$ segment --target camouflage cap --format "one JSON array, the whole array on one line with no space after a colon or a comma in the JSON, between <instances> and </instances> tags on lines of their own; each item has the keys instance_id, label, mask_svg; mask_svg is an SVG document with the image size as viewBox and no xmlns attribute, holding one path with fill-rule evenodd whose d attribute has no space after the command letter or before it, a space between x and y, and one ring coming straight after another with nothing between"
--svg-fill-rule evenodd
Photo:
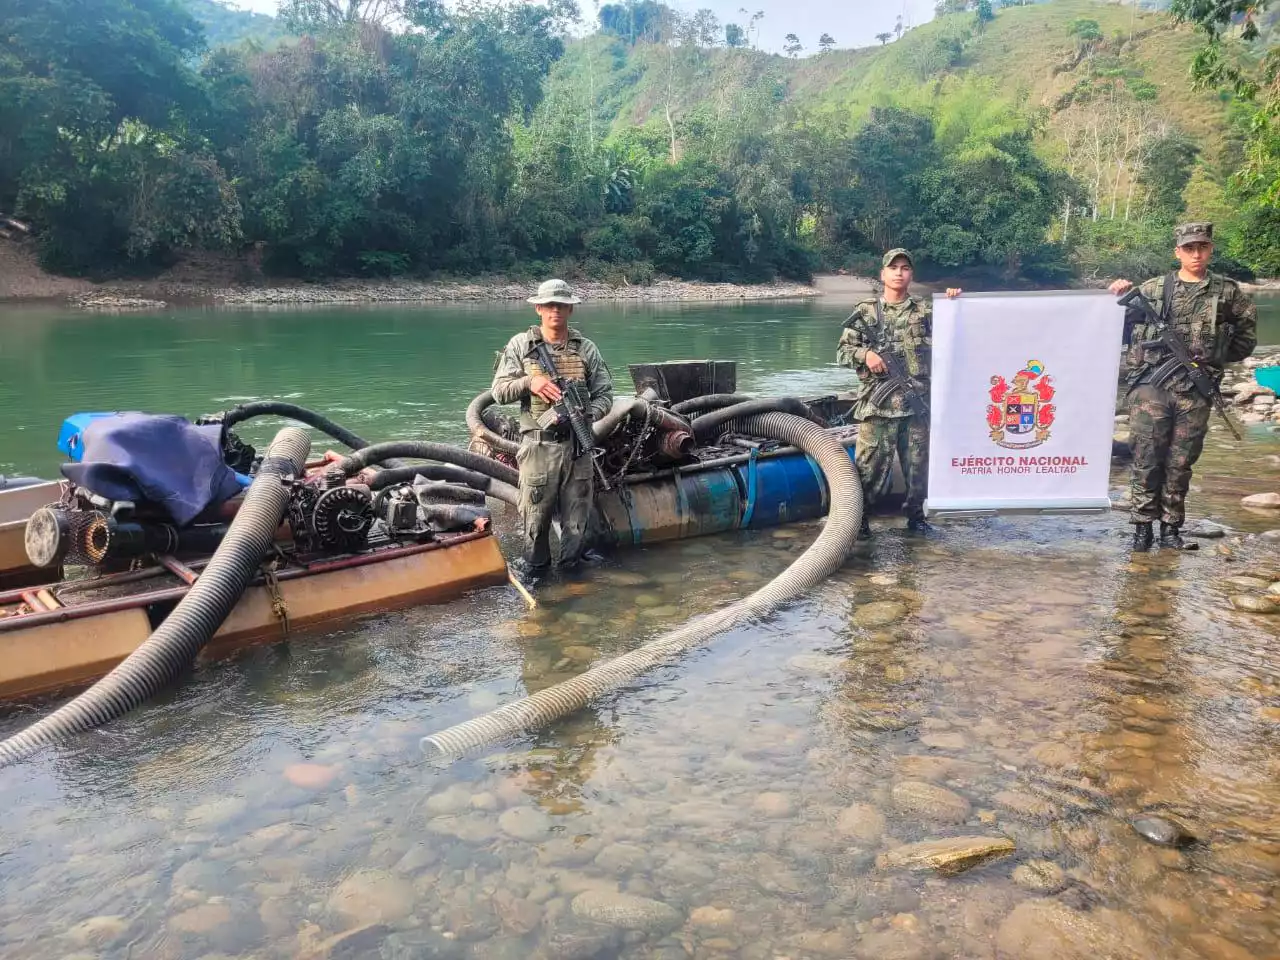
<instances>
[{"instance_id":1,"label":"camouflage cap","mask_svg":"<svg viewBox=\"0 0 1280 960\"><path fill-rule=\"evenodd\" d=\"M1197 242L1213 242L1213 224L1209 222L1189 222L1177 225L1174 231L1175 246L1180 246Z\"/></svg>"},{"instance_id":2,"label":"camouflage cap","mask_svg":"<svg viewBox=\"0 0 1280 960\"><path fill-rule=\"evenodd\" d=\"M913 258L910 252L904 248L894 248L885 253L882 259L882 267L888 268L896 257L904 257L912 268L914 268Z\"/></svg>"},{"instance_id":3,"label":"camouflage cap","mask_svg":"<svg viewBox=\"0 0 1280 960\"><path fill-rule=\"evenodd\" d=\"M574 295L571 287L566 281L559 279L551 279L540 284L536 294L528 299L529 303L541 305L550 303L577 304L582 301Z\"/></svg>"}]
</instances>

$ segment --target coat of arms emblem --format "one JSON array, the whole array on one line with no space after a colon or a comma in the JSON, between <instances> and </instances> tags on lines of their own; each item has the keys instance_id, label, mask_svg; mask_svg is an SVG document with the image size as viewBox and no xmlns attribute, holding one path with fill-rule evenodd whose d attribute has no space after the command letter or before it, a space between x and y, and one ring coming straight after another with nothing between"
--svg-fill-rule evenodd
<instances>
[{"instance_id":1,"label":"coat of arms emblem","mask_svg":"<svg viewBox=\"0 0 1280 960\"><path fill-rule=\"evenodd\" d=\"M1055 414L1055 406L1050 402L1056 391L1041 362L1030 359L1023 369L1014 374L1012 386L1000 375L990 377L990 403L987 408L987 422L992 440L999 446L1009 449L1024 449L1040 445L1048 439Z\"/></svg>"}]
</instances>

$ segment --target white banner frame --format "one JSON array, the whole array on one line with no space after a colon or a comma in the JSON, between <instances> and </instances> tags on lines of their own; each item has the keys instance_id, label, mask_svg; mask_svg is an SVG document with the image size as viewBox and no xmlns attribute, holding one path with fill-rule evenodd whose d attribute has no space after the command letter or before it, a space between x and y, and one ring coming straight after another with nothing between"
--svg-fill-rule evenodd
<instances>
[{"instance_id":1,"label":"white banner frame","mask_svg":"<svg viewBox=\"0 0 1280 960\"><path fill-rule=\"evenodd\" d=\"M938 404L951 388L952 377L961 372L957 369L948 324L959 322L963 301L1010 298L1108 297L1117 309L1114 342L1093 344L1099 354L1098 363L1116 372L1112 380L1118 389L1122 348L1123 310L1108 292L1095 290L1055 290L1051 291L1009 291L964 293L953 300L941 294L934 294L934 338L930 406L930 491L935 474L943 469L936 442ZM927 516L954 518L991 517L999 515L1050 515L1107 514L1112 508L1111 496L1063 498L1047 504L1031 499L952 497L941 499L930 492L923 506ZM1109 479L1111 430L1109 431L1105 467ZM944 336L938 337L940 313ZM1109 399L1114 411L1115 392Z\"/></svg>"}]
</instances>

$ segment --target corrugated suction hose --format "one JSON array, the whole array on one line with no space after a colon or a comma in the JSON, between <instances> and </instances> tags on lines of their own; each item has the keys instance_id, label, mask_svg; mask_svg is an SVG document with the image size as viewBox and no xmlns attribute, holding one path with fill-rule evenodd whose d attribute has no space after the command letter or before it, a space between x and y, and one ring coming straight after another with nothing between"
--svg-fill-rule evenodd
<instances>
[{"instance_id":1,"label":"corrugated suction hose","mask_svg":"<svg viewBox=\"0 0 1280 960\"><path fill-rule=\"evenodd\" d=\"M227 533L196 582L151 637L93 686L49 715L0 743L0 766L12 764L73 735L101 726L131 711L173 681L194 659L235 607L269 549L286 510L290 493L280 479L301 475L311 446L307 433L299 427L286 427L277 434Z\"/></svg>"},{"instance_id":2,"label":"corrugated suction hose","mask_svg":"<svg viewBox=\"0 0 1280 960\"><path fill-rule=\"evenodd\" d=\"M430 758L454 758L503 738L545 725L582 708L590 702L630 682L649 669L670 660L750 618L762 616L806 592L841 566L855 542L863 511L862 488L850 457L838 439L807 420L784 412L755 415L725 424L725 429L794 444L817 462L829 485L831 506L826 525L813 544L773 581L738 602L701 617L626 654L599 665L578 676L423 739L420 745Z\"/></svg>"}]
</instances>

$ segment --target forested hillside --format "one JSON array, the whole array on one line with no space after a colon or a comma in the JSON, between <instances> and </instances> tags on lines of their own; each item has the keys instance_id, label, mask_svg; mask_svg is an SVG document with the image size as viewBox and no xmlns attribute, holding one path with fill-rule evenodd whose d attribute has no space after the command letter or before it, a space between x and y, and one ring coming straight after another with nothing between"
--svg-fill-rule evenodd
<instances>
[{"instance_id":1,"label":"forested hillside","mask_svg":"<svg viewBox=\"0 0 1280 960\"><path fill-rule=\"evenodd\" d=\"M867 269L877 251L899 243L919 250L926 273L1044 282L1160 269L1168 260L1169 228L1180 216L1208 216L1218 220L1228 267L1280 274L1272 120L1262 82L1233 99L1221 70L1204 89L1192 89L1191 66L1205 38L1165 14L1076 0L1000 8L985 0L943 0L933 23L881 35L881 46L857 51L833 49L839 37L789 38L787 57L752 50L752 23L720 24L708 10L687 17L653 0L605 5L592 35L568 40L577 10L570 3L445 6L430 0L289 0L279 21L230 12L223 26L210 0L0 0L0 210L32 220L45 265L61 272L97 275L156 270L194 247L241 249L270 274L309 276L552 271L642 281L656 274L718 279L800 278L819 268ZM1229 37L1219 49L1238 77L1268 76L1248 44Z\"/></svg>"},{"instance_id":2,"label":"forested hillside","mask_svg":"<svg viewBox=\"0 0 1280 960\"><path fill-rule=\"evenodd\" d=\"M269 46L287 35L284 26L277 18L234 8L216 0L181 0L181 4L202 27L206 43L209 48L240 43L246 40Z\"/></svg>"}]
</instances>

